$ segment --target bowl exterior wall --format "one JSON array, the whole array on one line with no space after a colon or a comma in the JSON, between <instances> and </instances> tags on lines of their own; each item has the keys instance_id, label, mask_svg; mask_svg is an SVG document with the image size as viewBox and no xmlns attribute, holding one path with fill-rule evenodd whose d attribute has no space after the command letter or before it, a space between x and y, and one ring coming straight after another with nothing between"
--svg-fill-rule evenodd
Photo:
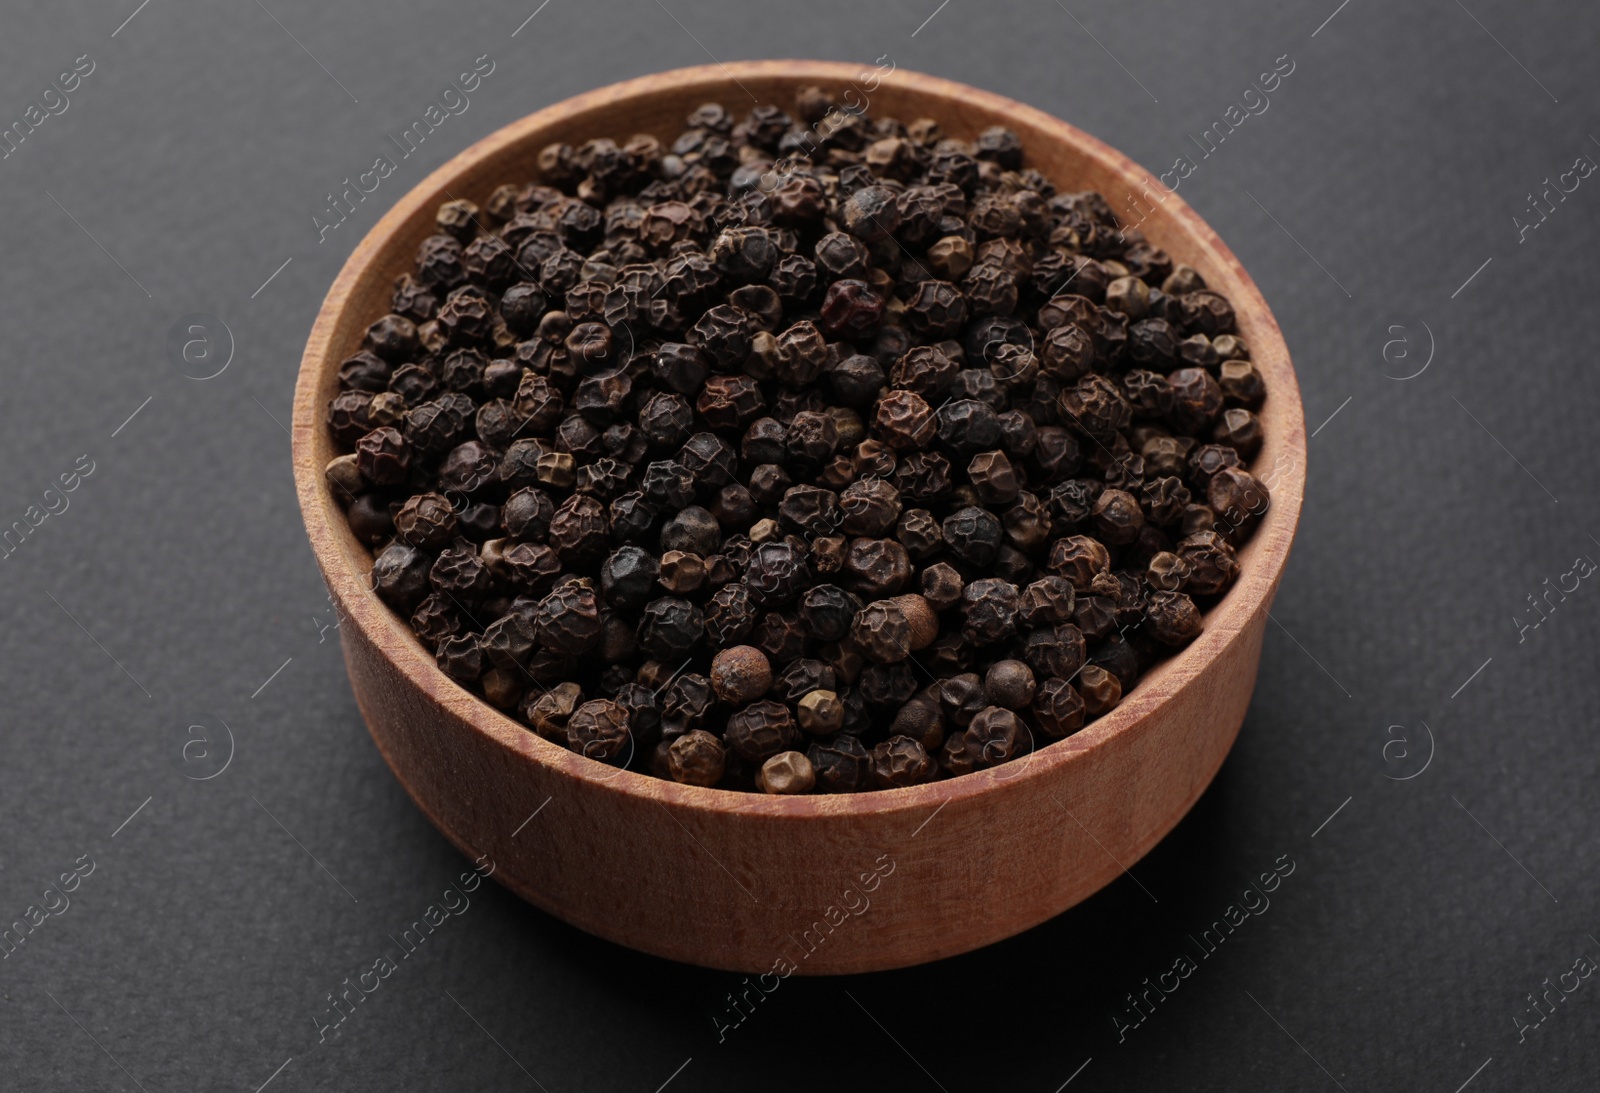
<instances>
[{"instance_id":1,"label":"bowl exterior wall","mask_svg":"<svg viewBox=\"0 0 1600 1093\"><path fill-rule=\"evenodd\" d=\"M978 793L880 812L806 816L714 813L693 804L623 792L612 782L580 779L540 759L555 746L526 733L525 747L510 748L474 730L464 711L441 706L358 628L343 629L346 660L364 718L388 764L429 819L470 857L489 856L495 878L532 903L588 932L661 957L748 973L837 974L901 967L956 954L1006 938L1052 917L1107 885L1170 831L1209 784L1230 749L1249 705L1266 621L1265 607L1207 668L1200 686L1189 686L1123 732L1051 764L1018 762Z\"/></svg>"}]
</instances>

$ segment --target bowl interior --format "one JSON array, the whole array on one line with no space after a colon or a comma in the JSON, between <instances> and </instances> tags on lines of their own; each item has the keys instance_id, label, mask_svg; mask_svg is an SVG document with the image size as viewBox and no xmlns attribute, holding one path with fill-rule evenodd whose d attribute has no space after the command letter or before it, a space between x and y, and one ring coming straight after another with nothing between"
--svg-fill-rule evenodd
<instances>
[{"instance_id":1,"label":"bowl interior","mask_svg":"<svg viewBox=\"0 0 1600 1093\"><path fill-rule=\"evenodd\" d=\"M294 461L302 507L323 574L353 623L389 652L399 669L507 748L584 781L602 782L612 791L713 810L801 816L908 809L984 791L1010 779L1039 777L1119 733L1129 731L1176 687L1191 679L1272 595L1281 574L1298 518L1304 481L1305 435L1299 392L1282 334L1254 283L1214 232L1177 195L1120 153L1056 118L1002 97L929 76L829 62L768 61L706 66L658 74L590 92L531 115L469 147L406 194L358 245L323 304L303 359L294 414ZM1069 738L1039 749L1020 773L997 768L923 786L858 794L773 798L758 794L685 786L599 764L544 740L447 679L410 629L367 588L372 555L352 534L321 473L337 451L323 423L323 409L337 390L338 364L359 348L366 326L386 312L394 279L411 268L418 244L433 232L434 211L440 202L461 197L483 204L497 185L538 179L537 153L550 142L580 143L600 135L622 141L640 132L671 141L694 106L716 100L738 115L758 102L791 108L798 87L820 84L840 101L905 122L931 116L949 136L968 139L990 125L1006 125L1021 136L1027 163L1065 191L1096 190L1177 262L1192 265L1235 305L1240 329L1269 392L1261 416L1265 445L1250 469L1272 487L1272 505L1240 554L1241 574L1234 587L1205 615L1205 632L1188 647L1147 672L1118 707Z\"/></svg>"}]
</instances>

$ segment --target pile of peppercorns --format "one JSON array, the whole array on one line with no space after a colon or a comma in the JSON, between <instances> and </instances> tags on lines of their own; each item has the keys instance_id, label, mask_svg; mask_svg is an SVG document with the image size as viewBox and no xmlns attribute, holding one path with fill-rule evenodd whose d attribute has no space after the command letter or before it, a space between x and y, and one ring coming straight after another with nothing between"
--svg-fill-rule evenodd
<instances>
[{"instance_id":1,"label":"pile of peppercorns","mask_svg":"<svg viewBox=\"0 0 1600 1093\"><path fill-rule=\"evenodd\" d=\"M1191 641L1238 572L1235 552L1267 506L1267 488L1244 468L1260 449L1263 387L1228 300L1114 216L1101 194L1064 192L1027 167L1017 135L994 127L970 141L943 138L935 121L868 120L807 87L791 113L761 105L738 121L719 104L698 107L670 147L649 136L543 148L539 183L501 185L483 205L451 199L359 351L342 364L326 422L341 450L326 473L356 535L376 550L371 582L454 679L547 738L596 760L691 784L776 793L845 792L915 785L1016 760L1111 710L1150 664Z\"/></svg>"}]
</instances>

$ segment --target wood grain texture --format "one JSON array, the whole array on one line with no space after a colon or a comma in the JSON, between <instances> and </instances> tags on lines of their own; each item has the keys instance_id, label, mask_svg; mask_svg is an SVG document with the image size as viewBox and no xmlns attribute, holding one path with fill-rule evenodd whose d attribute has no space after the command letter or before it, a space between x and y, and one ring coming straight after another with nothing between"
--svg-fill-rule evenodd
<instances>
[{"instance_id":1,"label":"wood grain texture","mask_svg":"<svg viewBox=\"0 0 1600 1093\"><path fill-rule=\"evenodd\" d=\"M352 684L367 725L385 759L420 808L465 853L492 857L496 879L534 904L597 936L678 961L759 973L786 959L798 974L847 973L898 967L965 952L1022 931L1083 900L1141 858L1179 821L1214 777L1238 733L1254 686L1267 614L1287 559L1304 492L1306 436L1298 388L1281 332L1254 283L1212 230L1173 193L1140 225L1151 241L1197 269L1236 305L1239 327L1268 386L1257 475L1271 475L1272 505L1241 557L1240 581L1207 616L1201 638L1147 675L1115 710L1075 735L1006 766L927 786L859 794L776 798L680 785L604 766L545 741L450 681L401 620L369 591L370 554L352 535L320 472L335 452L322 420L342 359L358 348L365 326L386 311L392 281L410 265L439 202L455 196L483 202L499 183L535 178L536 151L549 142L649 133L670 140L694 105L716 100L739 112L751 95L787 106L799 85L868 89L857 66L813 61L765 61L689 68L602 88L531 115L468 148L403 197L358 246L331 289L311 333L298 379L292 433L297 490L315 555L345 621L340 629ZM874 115L933 118L958 138L1001 123L1021 135L1029 162L1065 190L1101 190L1119 207L1155 177L1109 147L1041 111L954 82L898 71L866 94ZM859 876L893 867L867 891Z\"/></svg>"}]
</instances>

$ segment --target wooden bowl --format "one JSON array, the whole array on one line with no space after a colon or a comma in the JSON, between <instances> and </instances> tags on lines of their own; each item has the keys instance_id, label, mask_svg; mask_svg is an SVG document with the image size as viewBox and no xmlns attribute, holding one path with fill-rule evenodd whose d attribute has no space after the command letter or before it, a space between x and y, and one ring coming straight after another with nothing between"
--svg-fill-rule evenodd
<instances>
[{"instance_id":1,"label":"wooden bowl","mask_svg":"<svg viewBox=\"0 0 1600 1093\"><path fill-rule=\"evenodd\" d=\"M840 62L770 61L688 68L608 86L544 109L474 144L406 194L355 249L324 302L304 353L294 407L293 456L299 498L316 558L344 620L340 631L356 699L383 757L423 812L467 856L492 860L496 879L535 905L595 935L674 960L750 973L847 974L910 965L979 948L1038 924L1091 895L1141 858L1184 816L1216 774L1236 736L1251 698L1268 611L1286 562L1302 501L1306 437L1297 383L1281 333L1254 283L1215 233L1175 193L1166 195L1149 173L1100 141L1036 109L950 81L904 72L879 75ZM440 202L456 196L482 202L502 182L536 178L535 153L549 142L649 133L670 140L693 107L712 100L742 111L752 96L787 107L805 84L818 84L879 116L935 118L952 137L968 138L996 123L1019 133L1029 162L1065 190L1098 189L1122 209L1125 195L1151 191L1145 234L1229 298L1269 391L1261 417L1266 443L1252 469L1272 486L1272 505L1241 555L1240 580L1206 616L1203 635L1146 675L1115 710L1073 735L1012 764L925 786L857 794L778 797L681 785L600 764L546 741L446 678L408 627L369 590L370 553L352 534L321 473L336 452L323 422L340 361L358 348L367 325L386 311L394 277L407 270Z\"/></svg>"}]
</instances>

